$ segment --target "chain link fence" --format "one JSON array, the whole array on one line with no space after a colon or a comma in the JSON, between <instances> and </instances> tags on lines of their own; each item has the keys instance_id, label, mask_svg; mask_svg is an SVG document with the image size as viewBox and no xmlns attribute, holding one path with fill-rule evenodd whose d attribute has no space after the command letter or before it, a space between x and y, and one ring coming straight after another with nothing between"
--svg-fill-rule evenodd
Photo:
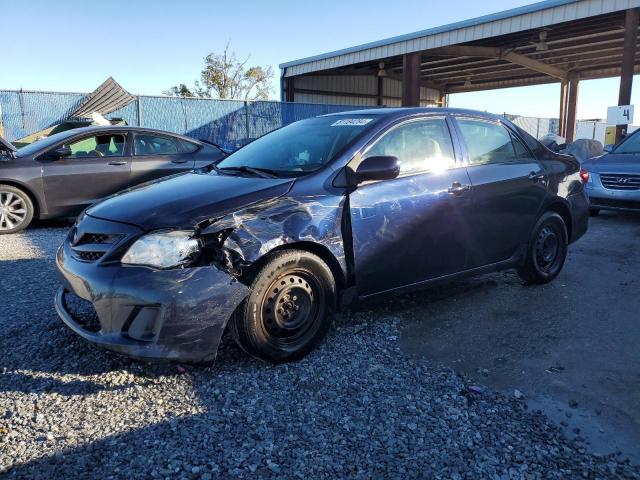
<instances>
[{"instance_id":1,"label":"chain link fence","mask_svg":"<svg viewBox=\"0 0 640 480\"><path fill-rule=\"evenodd\" d=\"M538 139L547 134L559 134L559 119L553 118L546 118L530 117L515 115L504 113L504 117L533 136Z\"/></svg>"},{"instance_id":2,"label":"chain link fence","mask_svg":"<svg viewBox=\"0 0 640 480\"><path fill-rule=\"evenodd\" d=\"M164 130L214 142L226 148L233 150L266 133L298 120L325 114L367 108L362 106L290 103L271 101L244 101L152 96L136 96L134 102L106 116L109 119L121 119L130 125ZM3 137L10 141L15 141L70 119L70 115L85 98L85 94L73 93L43 92L0 90L0 131Z\"/></svg>"},{"instance_id":3,"label":"chain link fence","mask_svg":"<svg viewBox=\"0 0 640 480\"><path fill-rule=\"evenodd\" d=\"M123 108L108 115L108 119L121 119L132 125L165 130L216 143L228 149L233 150L266 133L295 121L324 114L366 108L361 106L294 103L286 103L274 101L242 101L153 96L137 96L133 102ZM15 141L67 120L71 114L83 101L85 94L77 93L44 92L0 90L0 135L10 141ZM504 116L537 138L549 133L558 133L559 120L504 114Z\"/></svg>"}]
</instances>

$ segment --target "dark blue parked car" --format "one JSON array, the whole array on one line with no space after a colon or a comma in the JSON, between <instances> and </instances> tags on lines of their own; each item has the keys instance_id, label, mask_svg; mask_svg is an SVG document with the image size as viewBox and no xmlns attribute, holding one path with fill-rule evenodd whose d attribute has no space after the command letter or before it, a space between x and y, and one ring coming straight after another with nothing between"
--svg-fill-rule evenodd
<instances>
[{"instance_id":1,"label":"dark blue parked car","mask_svg":"<svg viewBox=\"0 0 640 480\"><path fill-rule=\"evenodd\" d=\"M198 362L213 360L225 327L247 353L272 362L294 360L308 353L328 331L335 308L383 294L410 290L466 275L515 267L528 283L546 283L556 277L564 264L568 244L585 234L588 221L588 204L576 159L554 153L504 119L472 111L415 108L369 110L330 115L297 122L258 139L211 168L129 189L89 208L79 219L56 256L63 282L56 299L56 310L69 327L85 338L110 349L140 358L167 358Z\"/></svg>"},{"instance_id":2,"label":"dark blue parked car","mask_svg":"<svg viewBox=\"0 0 640 480\"><path fill-rule=\"evenodd\" d=\"M583 175L587 181L586 190L590 200L592 215L597 215L601 209L625 211L640 211L640 131L637 131L627 137L615 146L606 148L607 152L601 156L593 158L583 163Z\"/></svg>"}]
</instances>

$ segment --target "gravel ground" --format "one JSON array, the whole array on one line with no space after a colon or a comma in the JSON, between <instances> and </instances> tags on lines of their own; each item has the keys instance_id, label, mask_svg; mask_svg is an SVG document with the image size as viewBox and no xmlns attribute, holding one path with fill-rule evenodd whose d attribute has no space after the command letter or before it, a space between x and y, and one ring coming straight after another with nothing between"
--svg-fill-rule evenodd
<instances>
[{"instance_id":1,"label":"gravel ground","mask_svg":"<svg viewBox=\"0 0 640 480\"><path fill-rule=\"evenodd\" d=\"M521 478L640 478L640 469L618 458L589 455L581 444L567 439L539 412L528 411L522 399L506 396L474 384L441 366L411 360L398 349L399 318L380 304L341 317L321 348L298 363L273 367L248 358L226 340L215 365L207 368L164 364L149 365L113 356L79 339L58 320L51 304L57 281L52 257L66 230L61 228L35 228L23 234L0 237L0 388L0 476L10 478L58 478L96 476L107 478Z\"/></svg>"}]
</instances>

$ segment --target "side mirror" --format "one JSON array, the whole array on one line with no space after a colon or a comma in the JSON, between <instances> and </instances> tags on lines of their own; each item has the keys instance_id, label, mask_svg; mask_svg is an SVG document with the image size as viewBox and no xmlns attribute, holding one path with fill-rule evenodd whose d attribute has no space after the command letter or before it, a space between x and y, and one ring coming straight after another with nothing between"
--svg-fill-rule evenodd
<instances>
[{"instance_id":1,"label":"side mirror","mask_svg":"<svg viewBox=\"0 0 640 480\"><path fill-rule=\"evenodd\" d=\"M386 180L396 178L400 173L400 168L398 158L394 156L375 156L364 159L358 166L353 176L353 183L356 185L367 181L382 180Z\"/></svg>"},{"instance_id":2,"label":"side mirror","mask_svg":"<svg viewBox=\"0 0 640 480\"><path fill-rule=\"evenodd\" d=\"M71 149L67 146L61 146L49 152L48 156L52 157L53 158L61 158L70 156L72 153Z\"/></svg>"},{"instance_id":3,"label":"side mirror","mask_svg":"<svg viewBox=\"0 0 640 480\"><path fill-rule=\"evenodd\" d=\"M603 147L604 152L608 153L612 153L614 149L614 145L608 144Z\"/></svg>"}]
</instances>

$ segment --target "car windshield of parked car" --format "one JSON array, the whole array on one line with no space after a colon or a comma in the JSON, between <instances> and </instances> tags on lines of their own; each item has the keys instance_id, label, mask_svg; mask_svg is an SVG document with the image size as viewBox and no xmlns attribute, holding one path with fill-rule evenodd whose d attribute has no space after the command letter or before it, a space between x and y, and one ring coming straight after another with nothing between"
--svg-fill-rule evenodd
<instances>
[{"instance_id":1,"label":"car windshield of parked car","mask_svg":"<svg viewBox=\"0 0 640 480\"><path fill-rule=\"evenodd\" d=\"M275 176L286 177L301 176L317 170L332 160L361 133L370 128L379 118L375 115L362 115L347 115L319 117L296 122L261 137L232 154L217 165L217 171L232 172L239 169L244 172L257 171L267 172Z\"/></svg>"},{"instance_id":2,"label":"car windshield of parked car","mask_svg":"<svg viewBox=\"0 0 640 480\"><path fill-rule=\"evenodd\" d=\"M37 153L54 145L57 143L78 133L78 130L68 130L66 131L60 132L38 140L32 143L18 149L17 153L19 157L25 157Z\"/></svg>"},{"instance_id":3,"label":"car windshield of parked car","mask_svg":"<svg viewBox=\"0 0 640 480\"><path fill-rule=\"evenodd\" d=\"M628 137L614 149L614 153L631 154L640 154L640 133L638 134L634 134Z\"/></svg>"}]
</instances>

